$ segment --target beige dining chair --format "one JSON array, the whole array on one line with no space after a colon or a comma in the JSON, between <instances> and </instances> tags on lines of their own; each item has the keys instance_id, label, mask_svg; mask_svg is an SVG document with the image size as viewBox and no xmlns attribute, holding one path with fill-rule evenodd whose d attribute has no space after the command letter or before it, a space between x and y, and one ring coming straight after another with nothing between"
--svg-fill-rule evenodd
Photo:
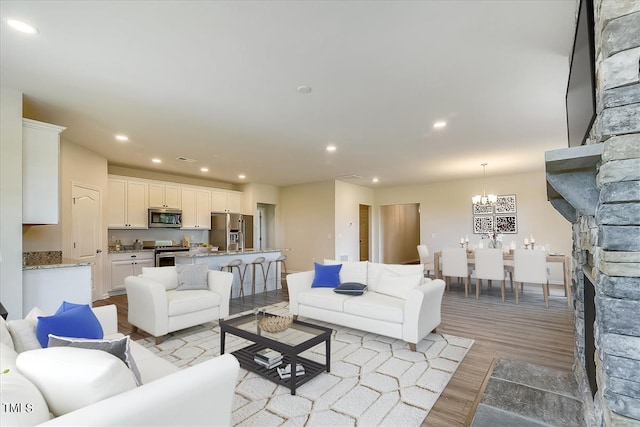
<instances>
[{"instance_id":1,"label":"beige dining chair","mask_svg":"<svg viewBox=\"0 0 640 427\"><path fill-rule=\"evenodd\" d=\"M442 262L442 276L444 277L447 291L449 290L451 277L463 278L465 290L465 297L468 297L470 277L470 272L467 260L466 248L446 248L442 250L441 258Z\"/></svg>"},{"instance_id":2,"label":"beige dining chair","mask_svg":"<svg viewBox=\"0 0 640 427\"><path fill-rule=\"evenodd\" d=\"M515 289L516 293L516 304L518 304L519 292L519 288L518 284L528 283L541 284L543 289L543 296L547 309L549 305L549 289L548 276L549 272L547 268L546 259L546 252L539 250L516 249L514 252L514 271L513 276L516 283Z\"/></svg>"},{"instance_id":3,"label":"beige dining chair","mask_svg":"<svg viewBox=\"0 0 640 427\"><path fill-rule=\"evenodd\" d=\"M435 271L434 263L430 256L428 248L426 245L420 244L422 245L417 245L418 254L419 254L420 263L424 265L424 273L425 277L429 277L429 272L434 273Z\"/></svg>"},{"instance_id":4,"label":"beige dining chair","mask_svg":"<svg viewBox=\"0 0 640 427\"><path fill-rule=\"evenodd\" d=\"M474 250L475 256L476 298L478 299L480 295L482 280L488 280L490 284L492 280L499 280L501 283L501 292L502 302L505 302L505 268L502 249L484 248L479 248Z\"/></svg>"}]
</instances>

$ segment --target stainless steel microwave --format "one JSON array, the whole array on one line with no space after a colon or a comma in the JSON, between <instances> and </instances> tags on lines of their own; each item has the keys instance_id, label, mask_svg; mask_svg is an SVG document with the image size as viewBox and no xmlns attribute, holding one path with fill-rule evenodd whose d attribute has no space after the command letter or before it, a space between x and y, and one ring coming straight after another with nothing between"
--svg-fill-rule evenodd
<instances>
[{"instance_id":1,"label":"stainless steel microwave","mask_svg":"<svg viewBox=\"0 0 640 427\"><path fill-rule=\"evenodd\" d=\"M162 208L153 208L148 210L148 228L181 228L182 224L182 211L178 209Z\"/></svg>"}]
</instances>

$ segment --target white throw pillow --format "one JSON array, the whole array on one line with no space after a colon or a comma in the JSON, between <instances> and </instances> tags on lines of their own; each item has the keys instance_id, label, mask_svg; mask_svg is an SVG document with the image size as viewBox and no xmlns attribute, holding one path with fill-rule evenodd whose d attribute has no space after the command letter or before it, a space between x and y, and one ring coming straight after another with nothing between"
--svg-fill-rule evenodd
<instances>
[{"instance_id":1,"label":"white throw pillow","mask_svg":"<svg viewBox=\"0 0 640 427\"><path fill-rule=\"evenodd\" d=\"M8 372L1 374L0 385L0 398L2 406L2 410L0 418L3 426L34 426L48 421L50 417L48 406L42 394L35 385L24 376L15 368L9 368Z\"/></svg>"},{"instance_id":2,"label":"white throw pillow","mask_svg":"<svg viewBox=\"0 0 640 427\"><path fill-rule=\"evenodd\" d=\"M400 275L388 269L384 269L381 274L380 281L377 288L377 292L380 293L402 299L406 299L409 291L418 287L422 283L423 277L423 273L406 275Z\"/></svg>"},{"instance_id":3,"label":"white throw pillow","mask_svg":"<svg viewBox=\"0 0 640 427\"><path fill-rule=\"evenodd\" d=\"M27 315L24 319L12 320L6 323L12 338L15 350L19 353L30 350L38 349L42 348L37 338L37 328L38 316L46 316L48 315L37 307L34 307Z\"/></svg>"},{"instance_id":4,"label":"white throw pillow","mask_svg":"<svg viewBox=\"0 0 640 427\"><path fill-rule=\"evenodd\" d=\"M141 271L142 273L142 277L156 281L162 283L165 287L166 290L176 289L178 285L178 278L175 266L167 266L165 267L143 267Z\"/></svg>"},{"instance_id":5,"label":"white throw pillow","mask_svg":"<svg viewBox=\"0 0 640 427\"><path fill-rule=\"evenodd\" d=\"M369 262L368 265L367 280L367 284L369 288L369 291L377 291L378 286L382 283L383 271L388 270L386 271L392 272L399 276L402 276L418 274L424 274L424 269L422 264L411 264L407 265L397 264L386 264Z\"/></svg>"},{"instance_id":6,"label":"white throw pillow","mask_svg":"<svg viewBox=\"0 0 640 427\"><path fill-rule=\"evenodd\" d=\"M44 397L50 410L55 416L59 416L136 387L136 383L133 373L120 359L104 351L69 347L52 347L20 353L16 362L18 370L36 385Z\"/></svg>"},{"instance_id":7,"label":"white throw pillow","mask_svg":"<svg viewBox=\"0 0 640 427\"><path fill-rule=\"evenodd\" d=\"M176 290L178 291L187 290L208 290L209 288L207 281L208 264L197 264L193 265L189 264L181 264L175 266L179 284Z\"/></svg>"},{"instance_id":8,"label":"white throw pillow","mask_svg":"<svg viewBox=\"0 0 640 427\"><path fill-rule=\"evenodd\" d=\"M14 348L14 344L8 328L7 323L3 317L0 317L0 343L8 346L12 348Z\"/></svg>"},{"instance_id":9,"label":"white throw pillow","mask_svg":"<svg viewBox=\"0 0 640 427\"><path fill-rule=\"evenodd\" d=\"M342 268L340 269L339 276L340 283L358 283L367 284L367 261L355 262L343 262L335 260L324 259L324 265L333 265L342 264Z\"/></svg>"}]
</instances>

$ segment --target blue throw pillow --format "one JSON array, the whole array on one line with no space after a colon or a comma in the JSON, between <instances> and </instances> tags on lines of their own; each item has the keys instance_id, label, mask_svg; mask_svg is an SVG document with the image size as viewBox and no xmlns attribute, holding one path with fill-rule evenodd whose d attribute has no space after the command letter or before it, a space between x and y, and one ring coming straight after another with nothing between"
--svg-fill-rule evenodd
<instances>
[{"instance_id":1,"label":"blue throw pillow","mask_svg":"<svg viewBox=\"0 0 640 427\"><path fill-rule=\"evenodd\" d=\"M79 305L75 307L69 308L65 311L59 311L64 308L61 306L56 314L49 316L39 316L36 331L37 338L43 348L48 347L49 334L66 337L93 339L102 339L104 335L101 324L91 309L89 305Z\"/></svg>"},{"instance_id":2,"label":"blue throw pillow","mask_svg":"<svg viewBox=\"0 0 640 427\"><path fill-rule=\"evenodd\" d=\"M315 271L315 276L311 286L312 288L319 287L335 288L340 285L339 273L343 264L329 265L325 265L314 263Z\"/></svg>"},{"instance_id":3,"label":"blue throw pillow","mask_svg":"<svg viewBox=\"0 0 640 427\"><path fill-rule=\"evenodd\" d=\"M84 304L80 304L72 303L64 300L55 313L55 314L59 314L63 312L65 312L72 309L84 306Z\"/></svg>"}]
</instances>

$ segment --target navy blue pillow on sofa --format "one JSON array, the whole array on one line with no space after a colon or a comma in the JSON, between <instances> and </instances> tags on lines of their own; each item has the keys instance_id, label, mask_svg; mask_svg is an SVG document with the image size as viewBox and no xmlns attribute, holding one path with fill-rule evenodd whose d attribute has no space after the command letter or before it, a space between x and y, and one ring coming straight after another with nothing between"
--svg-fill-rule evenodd
<instances>
[{"instance_id":1,"label":"navy blue pillow on sofa","mask_svg":"<svg viewBox=\"0 0 640 427\"><path fill-rule=\"evenodd\" d=\"M336 287L333 291L336 293L348 295L363 295L368 290L368 286L364 284L355 282L346 282Z\"/></svg>"},{"instance_id":2,"label":"navy blue pillow on sofa","mask_svg":"<svg viewBox=\"0 0 640 427\"><path fill-rule=\"evenodd\" d=\"M342 264L329 265L325 265L314 263L315 271L315 276L311 286L312 288L323 287L331 288L335 288L340 285L339 274Z\"/></svg>"}]
</instances>

